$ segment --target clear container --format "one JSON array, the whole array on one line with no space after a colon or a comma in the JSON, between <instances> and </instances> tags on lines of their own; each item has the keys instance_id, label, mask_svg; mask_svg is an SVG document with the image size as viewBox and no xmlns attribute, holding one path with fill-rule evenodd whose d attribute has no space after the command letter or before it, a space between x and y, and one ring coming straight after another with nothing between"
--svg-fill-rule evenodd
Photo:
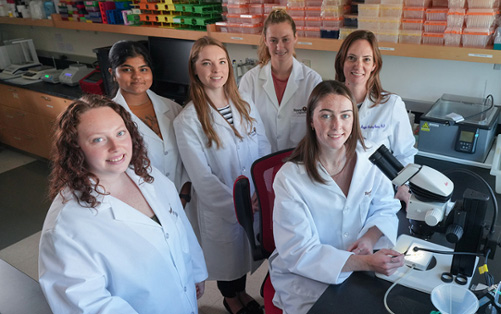
<instances>
[{"instance_id":1,"label":"clear container","mask_svg":"<svg viewBox=\"0 0 501 314\"><path fill-rule=\"evenodd\" d=\"M422 19L402 19L402 29L405 30L418 30L422 31L423 29L424 20Z\"/></svg>"},{"instance_id":2,"label":"clear container","mask_svg":"<svg viewBox=\"0 0 501 314\"><path fill-rule=\"evenodd\" d=\"M414 7L429 7L431 4L431 0L404 0L404 4L405 6Z\"/></svg>"},{"instance_id":3,"label":"clear container","mask_svg":"<svg viewBox=\"0 0 501 314\"><path fill-rule=\"evenodd\" d=\"M263 24L262 23L252 24L248 24L245 23L241 24L241 32L244 34L261 34L263 28Z\"/></svg>"},{"instance_id":4,"label":"clear container","mask_svg":"<svg viewBox=\"0 0 501 314\"><path fill-rule=\"evenodd\" d=\"M446 21L447 19L448 8L428 8L426 11L426 20L442 21Z\"/></svg>"},{"instance_id":5,"label":"clear container","mask_svg":"<svg viewBox=\"0 0 501 314\"><path fill-rule=\"evenodd\" d=\"M323 0L322 2L322 6L343 6L347 4L347 0Z\"/></svg>"},{"instance_id":6,"label":"clear container","mask_svg":"<svg viewBox=\"0 0 501 314\"><path fill-rule=\"evenodd\" d=\"M447 27L447 22L445 21L425 21L424 24L424 30L425 32L434 33L443 33Z\"/></svg>"},{"instance_id":7,"label":"clear container","mask_svg":"<svg viewBox=\"0 0 501 314\"><path fill-rule=\"evenodd\" d=\"M263 0L249 0L249 4L263 4Z\"/></svg>"},{"instance_id":8,"label":"clear container","mask_svg":"<svg viewBox=\"0 0 501 314\"><path fill-rule=\"evenodd\" d=\"M305 35L304 30L304 26L300 26L296 27L297 38L298 37L304 37Z\"/></svg>"},{"instance_id":9,"label":"clear container","mask_svg":"<svg viewBox=\"0 0 501 314\"><path fill-rule=\"evenodd\" d=\"M253 25L261 23L264 21L263 15L252 15L242 14L241 16L240 14L241 23L246 24L253 24Z\"/></svg>"},{"instance_id":10,"label":"clear container","mask_svg":"<svg viewBox=\"0 0 501 314\"><path fill-rule=\"evenodd\" d=\"M382 30L396 30L400 29L401 23L401 18L399 17L380 17L379 20L379 29Z\"/></svg>"},{"instance_id":11,"label":"clear container","mask_svg":"<svg viewBox=\"0 0 501 314\"><path fill-rule=\"evenodd\" d=\"M375 31L379 29L379 19L376 17L358 17L358 29L361 29Z\"/></svg>"},{"instance_id":12,"label":"clear container","mask_svg":"<svg viewBox=\"0 0 501 314\"><path fill-rule=\"evenodd\" d=\"M323 6L321 10L321 16L324 17L342 17L345 11L344 6Z\"/></svg>"},{"instance_id":13,"label":"clear container","mask_svg":"<svg viewBox=\"0 0 501 314\"><path fill-rule=\"evenodd\" d=\"M228 3L227 7L228 11L228 14L248 14L249 12L249 5L247 4L232 4Z\"/></svg>"},{"instance_id":14,"label":"clear container","mask_svg":"<svg viewBox=\"0 0 501 314\"><path fill-rule=\"evenodd\" d=\"M343 16L344 20L344 26L349 28L354 27L352 28L357 28L358 26L358 16L356 15L345 15ZM322 17L325 19L328 17Z\"/></svg>"},{"instance_id":15,"label":"clear container","mask_svg":"<svg viewBox=\"0 0 501 314\"><path fill-rule=\"evenodd\" d=\"M469 9L476 8L493 8L495 1L496 0L468 0L467 3Z\"/></svg>"},{"instance_id":16,"label":"clear container","mask_svg":"<svg viewBox=\"0 0 501 314\"><path fill-rule=\"evenodd\" d=\"M295 17L292 17L297 28L299 26L304 27L305 25L305 17L293 16Z\"/></svg>"},{"instance_id":17,"label":"clear container","mask_svg":"<svg viewBox=\"0 0 501 314\"><path fill-rule=\"evenodd\" d=\"M303 0L288 0L287 3L287 8L304 8L305 6L305 1Z\"/></svg>"},{"instance_id":18,"label":"clear container","mask_svg":"<svg viewBox=\"0 0 501 314\"><path fill-rule=\"evenodd\" d=\"M321 36L320 31L320 27L304 27L304 37L315 38L320 38Z\"/></svg>"},{"instance_id":19,"label":"clear container","mask_svg":"<svg viewBox=\"0 0 501 314\"><path fill-rule=\"evenodd\" d=\"M485 48L487 45L492 34L492 32L490 29L474 28L464 28L462 36L462 41L463 47L470 47Z\"/></svg>"},{"instance_id":20,"label":"clear container","mask_svg":"<svg viewBox=\"0 0 501 314\"><path fill-rule=\"evenodd\" d=\"M422 36L422 31L420 30L405 30L401 29L399 35L399 43L412 44L421 44Z\"/></svg>"},{"instance_id":21,"label":"clear container","mask_svg":"<svg viewBox=\"0 0 501 314\"><path fill-rule=\"evenodd\" d=\"M249 4L249 0L228 0L227 4L238 5Z\"/></svg>"},{"instance_id":22,"label":"clear container","mask_svg":"<svg viewBox=\"0 0 501 314\"><path fill-rule=\"evenodd\" d=\"M322 0L305 0L305 3L306 7L321 7L323 2Z\"/></svg>"},{"instance_id":23,"label":"clear container","mask_svg":"<svg viewBox=\"0 0 501 314\"><path fill-rule=\"evenodd\" d=\"M358 16L361 17L378 17L379 15L380 4L368 4L362 3L358 5Z\"/></svg>"},{"instance_id":24,"label":"clear container","mask_svg":"<svg viewBox=\"0 0 501 314\"><path fill-rule=\"evenodd\" d=\"M341 40L345 39L348 35L352 33L352 32L357 30L357 28L349 27L342 27L341 29L340 27L339 39Z\"/></svg>"},{"instance_id":25,"label":"clear container","mask_svg":"<svg viewBox=\"0 0 501 314\"><path fill-rule=\"evenodd\" d=\"M403 18L410 19L424 19L426 15L426 8L422 7L404 7L403 10Z\"/></svg>"},{"instance_id":26,"label":"clear container","mask_svg":"<svg viewBox=\"0 0 501 314\"><path fill-rule=\"evenodd\" d=\"M484 9L478 8L476 9L468 9L466 16L466 28L490 28L494 22L499 13L496 9Z\"/></svg>"},{"instance_id":27,"label":"clear container","mask_svg":"<svg viewBox=\"0 0 501 314\"><path fill-rule=\"evenodd\" d=\"M267 15L271 12L276 5L275 3L267 3L263 4L263 6L264 14Z\"/></svg>"},{"instance_id":28,"label":"clear container","mask_svg":"<svg viewBox=\"0 0 501 314\"><path fill-rule=\"evenodd\" d=\"M308 17L321 17L322 9L321 7L306 7L305 10L305 16Z\"/></svg>"},{"instance_id":29,"label":"clear container","mask_svg":"<svg viewBox=\"0 0 501 314\"><path fill-rule=\"evenodd\" d=\"M249 12L250 14L254 14L263 15L264 13L264 8L263 4L250 4L249 7Z\"/></svg>"},{"instance_id":30,"label":"clear container","mask_svg":"<svg viewBox=\"0 0 501 314\"><path fill-rule=\"evenodd\" d=\"M296 16L300 17L304 17L305 16L305 12L304 8L300 7L288 7L287 9L287 13L292 17L296 17Z\"/></svg>"},{"instance_id":31,"label":"clear container","mask_svg":"<svg viewBox=\"0 0 501 314\"><path fill-rule=\"evenodd\" d=\"M450 27L462 27L464 23L465 17L465 9L459 8L450 8L447 15L447 26Z\"/></svg>"},{"instance_id":32,"label":"clear container","mask_svg":"<svg viewBox=\"0 0 501 314\"><path fill-rule=\"evenodd\" d=\"M381 4L380 7L380 16L383 17L396 17L401 18L403 10L403 8L402 4Z\"/></svg>"},{"instance_id":33,"label":"clear container","mask_svg":"<svg viewBox=\"0 0 501 314\"><path fill-rule=\"evenodd\" d=\"M466 3L466 0L448 0L448 5L449 9L453 8L457 9L460 8L464 8Z\"/></svg>"},{"instance_id":34,"label":"clear container","mask_svg":"<svg viewBox=\"0 0 501 314\"><path fill-rule=\"evenodd\" d=\"M444 43L444 34L442 33L428 33L424 32L422 36L422 42L423 44L436 45L443 45Z\"/></svg>"},{"instance_id":35,"label":"clear container","mask_svg":"<svg viewBox=\"0 0 501 314\"><path fill-rule=\"evenodd\" d=\"M319 17L305 17L305 27L316 27L320 28L322 25L322 19Z\"/></svg>"},{"instance_id":36,"label":"clear container","mask_svg":"<svg viewBox=\"0 0 501 314\"><path fill-rule=\"evenodd\" d=\"M228 23L242 23L242 21L240 17L242 15L238 14L228 14L230 13L226 14L226 19Z\"/></svg>"},{"instance_id":37,"label":"clear container","mask_svg":"<svg viewBox=\"0 0 501 314\"><path fill-rule=\"evenodd\" d=\"M215 23L216 27L216 31L219 32L226 32L224 33L228 32L228 23L226 22L217 22Z\"/></svg>"},{"instance_id":38,"label":"clear container","mask_svg":"<svg viewBox=\"0 0 501 314\"><path fill-rule=\"evenodd\" d=\"M337 17L339 18L333 17L322 18L322 29L328 29L337 28L337 29L341 28L344 24L344 18L342 17Z\"/></svg>"},{"instance_id":39,"label":"clear container","mask_svg":"<svg viewBox=\"0 0 501 314\"><path fill-rule=\"evenodd\" d=\"M404 0L381 0L381 4L388 4L399 5L403 5Z\"/></svg>"},{"instance_id":40,"label":"clear container","mask_svg":"<svg viewBox=\"0 0 501 314\"><path fill-rule=\"evenodd\" d=\"M227 23L227 29L229 33L241 33L241 24L239 23Z\"/></svg>"},{"instance_id":41,"label":"clear container","mask_svg":"<svg viewBox=\"0 0 501 314\"><path fill-rule=\"evenodd\" d=\"M378 30L376 33L376 37L379 43L380 42L398 43L399 34L399 30L397 29L395 30Z\"/></svg>"},{"instance_id":42,"label":"clear container","mask_svg":"<svg viewBox=\"0 0 501 314\"><path fill-rule=\"evenodd\" d=\"M381 4L381 0L365 0L364 3L369 4Z\"/></svg>"},{"instance_id":43,"label":"clear container","mask_svg":"<svg viewBox=\"0 0 501 314\"><path fill-rule=\"evenodd\" d=\"M447 46L453 46L458 47L461 45L462 29L461 27L448 27L444 32L444 45Z\"/></svg>"},{"instance_id":44,"label":"clear container","mask_svg":"<svg viewBox=\"0 0 501 314\"><path fill-rule=\"evenodd\" d=\"M448 6L448 0L432 0L432 7L439 8L445 8L443 7L447 8Z\"/></svg>"}]
</instances>

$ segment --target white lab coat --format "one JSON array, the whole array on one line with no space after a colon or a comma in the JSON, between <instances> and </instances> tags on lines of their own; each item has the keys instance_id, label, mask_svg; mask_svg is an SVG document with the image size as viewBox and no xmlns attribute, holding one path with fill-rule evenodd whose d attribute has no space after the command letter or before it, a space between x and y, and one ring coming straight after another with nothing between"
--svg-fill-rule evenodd
<instances>
[{"instance_id":1,"label":"white lab coat","mask_svg":"<svg viewBox=\"0 0 501 314\"><path fill-rule=\"evenodd\" d=\"M276 291L274 302L277 306L284 309L284 313L306 313L330 284L341 284L352 272L342 272L342 268L352 253L347 251L348 246L365 234L369 228L376 226L383 234L374 248L393 247L396 242L398 223L396 214L400 207L400 203L392 197L394 193L391 183L378 168L368 160L370 151L364 152L360 145L357 149L357 160L347 198L320 163L318 163L319 172L322 178L326 180L326 184L313 183L307 175L304 165L287 162L276 175L274 183L275 199L273 217L273 226L276 249L270 258L270 271L271 281Z\"/></svg>"},{"instance_id":2,"label":"white lab coat","mask_svg":"<svg viewBox=\"0 0 501 314\"><path fill-rule=\"evenodd\" d=\"M240 81L239 89L241 93L249 95L256 106L263 121L267 137L271 145L272 152L295 147L304 136L306 132L306 111L307 101L314 87L322 81L321 76L316 72L294 58L292 70L281 102L279 105L275 90L271 70L271 61L263 66L257 66L245 74Z\"/></svg>"},{"instance_id":3,"label":"white lab coat","mask_svg":"<svg viewBox=\"0 0 501 314\"><path fill-rule=\"evenodd\" d=\"M99 198L103 202L95 209L81 207L75 198L66 190L69 201L64 204L60 195L55 198L45 220L40 243L39 268L40 284L53 313L177 313L181 314L198 312L195 283L204 281L208 277L202 251L186 217L173 183L156 169L152 170L153 184L145 183L130 169L126 172L140 190L160 221L161 225L123 202L109 195Z\"/></svg>"},{"instance_id":4,"label":"white lab coat","mask_svg":"<svg viewBox=\"0 0 501 314\"><path fill-rule=\"evenodd\" d=\"M375 143L377 147L383 144L387 147L400 162L404 166L414 162L414 156L418 150L414 148L415 140L405 106L400 96L391 93L387 102L371 108L373 103L367 95L359 110L359 119L362 132L364 138Z\"/></svg>"},{"instance_id":5,"label":"white lab coat","mask_svg":"<svg viewBox=\"0 0 501 314\"><path fill-rule=\"evenodd\" d=\"M138 126L139 131L143 136L147 149L149 158L152 166L156 167L174 183L179 192L181 188L189 179L182 163L177 146L173 126L173 121L182 109L180 105L166 98L160 96L150 90L147 91L148 97L152 100L154 110L156 115L163 140L148 126L135 115L131 111L123 96L119 90L113 101L119 104L128 110L131 115L133 120Z\"/></svg>"},{"instance_id":6,"label":"white lab coat","mask_svg":"<svg viewBox=\"0 0 501 314\"><path fill-rule=\"evenodd\" d=\"M207 138L198 119L194 104L190 102L174 121L174 125L179 148L184 164L192 181L193 186L198 196L197 201L198 217L201 236L201 243L206 261L210 280L222 280L226 281L238 279L259 265L253 261L248 240L242 227L238 224L234 210L233 195L233 185L236 178L242 174L251 179L250 170L254 161L270 152L269 144L266 138L260 117L252 103L250 115L255 119L253 130L245 129L240 116L231 102L234 126L244 138L241 140L237 138L227 121L215 110L211 108L213 120L212 126L219 137L223 146L218 149L214 142L211 147L207 147ZM251 189L253 194L253 185L251 181Z\"/></svg>"}]
</instances>

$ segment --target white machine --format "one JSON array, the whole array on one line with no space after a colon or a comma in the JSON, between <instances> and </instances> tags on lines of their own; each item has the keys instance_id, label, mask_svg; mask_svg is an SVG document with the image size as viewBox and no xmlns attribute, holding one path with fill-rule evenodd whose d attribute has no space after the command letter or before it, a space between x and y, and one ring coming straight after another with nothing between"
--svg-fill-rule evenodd
<instances>
[{"instance_id":1,"label":"white machine","mask_svg":"<svg viewBox=\"0 0 501 314\"><path fill-rule=\"evenodd\" d=\"M75 86L79 84L79 81L95 69L89 68L83 64L74 64L72 65L71 65L61 73L59 77L59 81L64 84L71 86Z\"/></svg>"},{"instance_id":2,"label":"white machine","mask_svg":"<svg viewBox=\"0 0 501 314\"><path fill-rule=\"evenodd\" d=\"M22 75L22 78L32 80L41 80L42 76L44 76L48 71L56 69L54 68L55 67L42 65L42 66L35 67L28 69L28 71Z\"/></svg>"},{"instance_id":3,"label":"white machine","mask_svg":"<svg viewBox=\"0 0 501 314\"><path fill-rule=\"evenodd\" d=\"M28 69L39 66L41 65L38 58L32 39L16 39L14 40L4 41L5 46L5 50L10 63L3 71L0 75L0 80L7 80L16 78L22 76ZM4 54L3 58L7 57Z\"/></svg>"},{"instance_id":4,"label":"white machine","mask_svg":"<svg viewBox=\"0 0 501 314\"><path fill-rule=\"evenodd\" d=\"M60 83L59 77L63 71L64 70L53 69L51 70L47 70L41 77L42 81L51 83L55 84Z\"/></svg>"},{"instance_id":5,"label":"white machine","mask_svg":"<svg viewBox=\"0 0 501 314\"><path fill-rule=\"evenodd\" d=\"M397 242L396 250L406 254L406 264L412 265L419 270L414 270L417 274L412 274L402 280L402 284L421 291L429 292L436 286L442 283L441 273L447 272L456 277L467 278L465 284L469 284L478 260L478 256L485 256L490 251L489 258L493 258L496 247L496 241L491 241L490 236L493 232L493 224L489 233L485 233L484 222L489 196L467 188L463 195L463 199L455 202L451 201L454 185L450 179L441 173L429 167L413 164L409 164L404 168L383 144L369 159L398 187L408 182L411 193L410 203L406 209L411 225L411 234L417 237L401 236ZM447 241L455 244L454 250L423 240L431 237L436 232L445 234ZM407 270L403 269L390 277L378 276L391 281L395 281ZM418 247L417 252L410 248L413 244ZM430 250L442 252L422 253ZM453 253L447 256L447 251ZM432 258L435 264L431 265Z\"/></svg>"}]
</instances>

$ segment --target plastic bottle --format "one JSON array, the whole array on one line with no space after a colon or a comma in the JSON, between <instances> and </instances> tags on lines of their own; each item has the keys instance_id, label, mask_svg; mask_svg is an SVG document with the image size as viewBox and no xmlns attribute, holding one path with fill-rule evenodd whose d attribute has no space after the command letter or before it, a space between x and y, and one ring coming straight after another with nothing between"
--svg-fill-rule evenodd
<instances>
[{"instance_id":1,"label":"plastic bottle","mask_svg":"<svg viewBox=\"0 0 501 314\"><path fill-rule=\"evenodd\" d=\"M43 5L42 1L38 0L34 0L30 2L29 5L31 16L34 19L43 19L44 17L44 12Z\"/></svg>"},{"instance_id":2,"label":"plastic bottle","mask_svg":"<svg viewBox=\"0 0 501 314\"><path fill-rule=\"evenodd\" d=\"M51 19L51 15L56 13L56 9L53 1L51 0L44 2L44 9L45 17L49 19Z\"/></svg>"}]
</instances>

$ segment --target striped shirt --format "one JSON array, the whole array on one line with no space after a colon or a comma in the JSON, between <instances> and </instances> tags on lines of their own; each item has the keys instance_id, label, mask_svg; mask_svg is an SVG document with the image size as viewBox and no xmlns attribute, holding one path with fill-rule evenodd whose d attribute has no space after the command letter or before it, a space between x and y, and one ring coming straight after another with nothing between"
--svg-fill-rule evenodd
<instances>
[{"instance_id":1,"label":"striped shirt","mask_svg":"<svg viewBox=\"0 0 501 314\"><path fill-rule=\"evenodd\" d=\"M233 118L231 109L230 105L227 106L222 108L218 108L219 113L232 125L233 125Z\"/></svg>"}]
</instances>

